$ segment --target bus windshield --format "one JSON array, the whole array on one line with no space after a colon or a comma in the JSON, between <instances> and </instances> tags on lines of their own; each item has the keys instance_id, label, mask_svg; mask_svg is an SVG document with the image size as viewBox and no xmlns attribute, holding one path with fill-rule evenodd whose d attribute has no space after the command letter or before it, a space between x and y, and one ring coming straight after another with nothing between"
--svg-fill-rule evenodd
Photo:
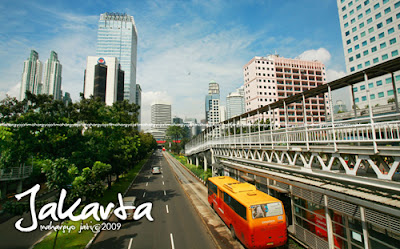
<instances>
[{"instance_id":1,"label":"bus windshield","mask_svg":"<svg viewBox=\"0 0 400 249\"><path fill-rule=\"evenodd\" d=\"M251 206L252 216L253 219L269 217L280 215L284 214L283 213L282 204L279 202L274 202L276 203L271 203L256 205Z\"/></svg>"}]
</instances>

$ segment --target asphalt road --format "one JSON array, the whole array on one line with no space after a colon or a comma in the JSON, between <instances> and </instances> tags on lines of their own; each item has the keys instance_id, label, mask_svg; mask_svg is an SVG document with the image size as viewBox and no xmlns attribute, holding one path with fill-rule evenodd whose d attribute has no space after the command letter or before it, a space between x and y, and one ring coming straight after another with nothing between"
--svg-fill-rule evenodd
<instances>
[{"instance_id":1,"label":"asphalt road","mask_svg":"<svg viewBox=\"0 0 400 249\"><path fill-rule=\"evenodd\" d=\"M216 247L205 226L180 186L173 172L160 152L157 151L149 160L137 177L131 189L129 190L127 195L137 197L136 207L145 202L153 202L152 212L153 222L148 221L145 217L137 221L127 221L122 223L122 228L118 231L105 231L101 232L93 244L91 248L99 249L104 248L122 248L126 249L141 248L145 249L156 248L161 248L183 249L192 248L211 249ZM152 166L160 166L162 174L152 175L151 170ZM111 222L117 222L116 218L112 217Z\"/></svg>"}]
</instances>

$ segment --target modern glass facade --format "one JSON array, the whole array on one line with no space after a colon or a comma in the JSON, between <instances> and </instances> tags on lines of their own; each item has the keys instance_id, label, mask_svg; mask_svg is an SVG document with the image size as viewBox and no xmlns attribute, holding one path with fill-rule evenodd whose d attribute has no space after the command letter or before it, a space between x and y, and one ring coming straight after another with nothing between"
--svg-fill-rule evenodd
<instances>
[{"instance_id":1,"label":"modern glass facade","mask_svg":"<svg viewBox=\"0 0 400 249\"><path fill-rule=\"evenodd\" d=\"M124 88L124 99L129 101L131 103L135 103L136 91L136 75L137 53L137 31L133 17L126 14L118 13L105 13L100 15L98 30L97 51L97 56L108 56L117 57L121 65L121 70L125 71Z\"/></svg>"},{"instance_id":2,"label":"modern glass facade","mask_svg":"<svg viewBox=\"0 0 400 249\"><path fill-rule=\"evenodd\" d=\"M400 40L399 36L400 26L400 0L337 0L338 10L347 72L353 73L386 61L399 56L400 46ZM360 86L365 85L365 82L357 84L354 89L359 89L358 93L353 90L355 99L358 99L357 107L365 109L368 105L368 92L383 92L384 96L377 98L369 98L372 106L388 104L388 100L394 97L386 95L388 91L393 90L393 86L389 77L390 83L377 85L379 81L384 81L390 76L386 76L375 79L367 83L375 85L373 89L367 88L361 89ZM399 71L394 74L398 75Z\"/></svg>"},{"instance_id":3,"label":"modern glass facade","mask_svg":"<svg viewBox=\"0 0 400 249\"><path fill-rule=\"evenodd\" d=\"M42 63L39 59L39 55L35 50L31 50L30 56L24 63L24 67L22 75L20 93L20 99L21 101L25 99L25 91L29 91L35 94L39 94L41 93L42 83Z\"/></svg>"},{"instance_id":4,"label":"modern glass facade","mask_svg":"<svg viewBox=\"0 0 400 249\"><path fill-rule=\"evenodd\" d=\"M61 83L62 79L61 74L62 76L62 66L59 61L57 53L53 51L51 51L49 59L47 60L45 64L44 75L44 79L42 93L44 94L53 95L54 99L58 100L62 100Z\"/></svg>"},{"instance_id":5,"label":"modern glass facade","mask_svg":"<svg viewBox=\"0 0 400 249\"><path fill-rule=\"evenodd\" d=\"M236 90L238 91L229 94L226 99L227 105L227 112L228 118L230 118L243 114L245 111L244 91L244 87L243 86L240 88Z\"/></svg>"}]
</instances>

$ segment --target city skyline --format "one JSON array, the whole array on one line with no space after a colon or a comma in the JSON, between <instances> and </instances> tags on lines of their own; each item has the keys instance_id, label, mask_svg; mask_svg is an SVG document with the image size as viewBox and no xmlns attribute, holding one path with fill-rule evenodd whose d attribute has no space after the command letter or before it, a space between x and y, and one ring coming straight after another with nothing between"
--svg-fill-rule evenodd
<instances>
[{"instance_id":1,"label":"city skyline","mask_svg":"<svg viewBox=\"0 0 400 249\"><path fill-rule=\"evenodd\" d=\"M108 12L121 12L133 16L138 30L138 47L137 82L142 88L142 123L150 122L150 104L155 99L160 98L172 103L174 114L184 117L204 119L204 99L209 81L214 79L221 84L221 97L226 95L242 85L242 66L254 56L278 53L287 58L317 59L325 63L327 68L328 81L344 76L345 66L337 6L335 2L317 1L290 2L278 4L273 1L262 3L239 1L234 4L223 1L191 1L184 4L166 1L133 3L122 1L112 6L100 2L95 9L90 2L84 4L78 9L73 7L77 4L64 2L51 4L24 3L18 1L7 4L1 3L1 10L6 11L3 17L11 20L3 29L7 36L2 37L3 45L2 54L13 59L8 64L0 63L0 70L4 76L0 82L1 98L7 93L12 95L20 81L22 64L27 52L33 47L41 54L48 54L50 50L56 50L63 65L63 91L69 91L73 100L79 99L79 92L83 92L83 73L87 56L95 54L98 20L101 13ZM35 21L30 23L19 15L30 10ZM299 26L307 27L308 32L300 32ZM24 28L15 30L24 24ZM309 18L299 18L305 16Z\"/></svg>"}]
</instances>

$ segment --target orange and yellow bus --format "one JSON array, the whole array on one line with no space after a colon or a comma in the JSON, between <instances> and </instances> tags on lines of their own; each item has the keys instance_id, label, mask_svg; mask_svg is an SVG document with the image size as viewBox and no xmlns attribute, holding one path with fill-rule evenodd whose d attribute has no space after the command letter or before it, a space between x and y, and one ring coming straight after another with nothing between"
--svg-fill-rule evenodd
<instances>
[{"instance_id":1,"label":"orange and yellow bus","mask_svg":"<svg viewBox=\"0 0 400 249\"><path fill-rule=\"evenodd\" d=\"M261 191L257 190L255 186L248 183L241 183L230 177L223 176L208 178L208 201L211 206L219 215L225 223L230 229L233 237L238 239L248 248L271 248L275 247L286 246L287 240L287 235L286 218L283 205L281 201Z\"/></svg>"}]
</instances>

